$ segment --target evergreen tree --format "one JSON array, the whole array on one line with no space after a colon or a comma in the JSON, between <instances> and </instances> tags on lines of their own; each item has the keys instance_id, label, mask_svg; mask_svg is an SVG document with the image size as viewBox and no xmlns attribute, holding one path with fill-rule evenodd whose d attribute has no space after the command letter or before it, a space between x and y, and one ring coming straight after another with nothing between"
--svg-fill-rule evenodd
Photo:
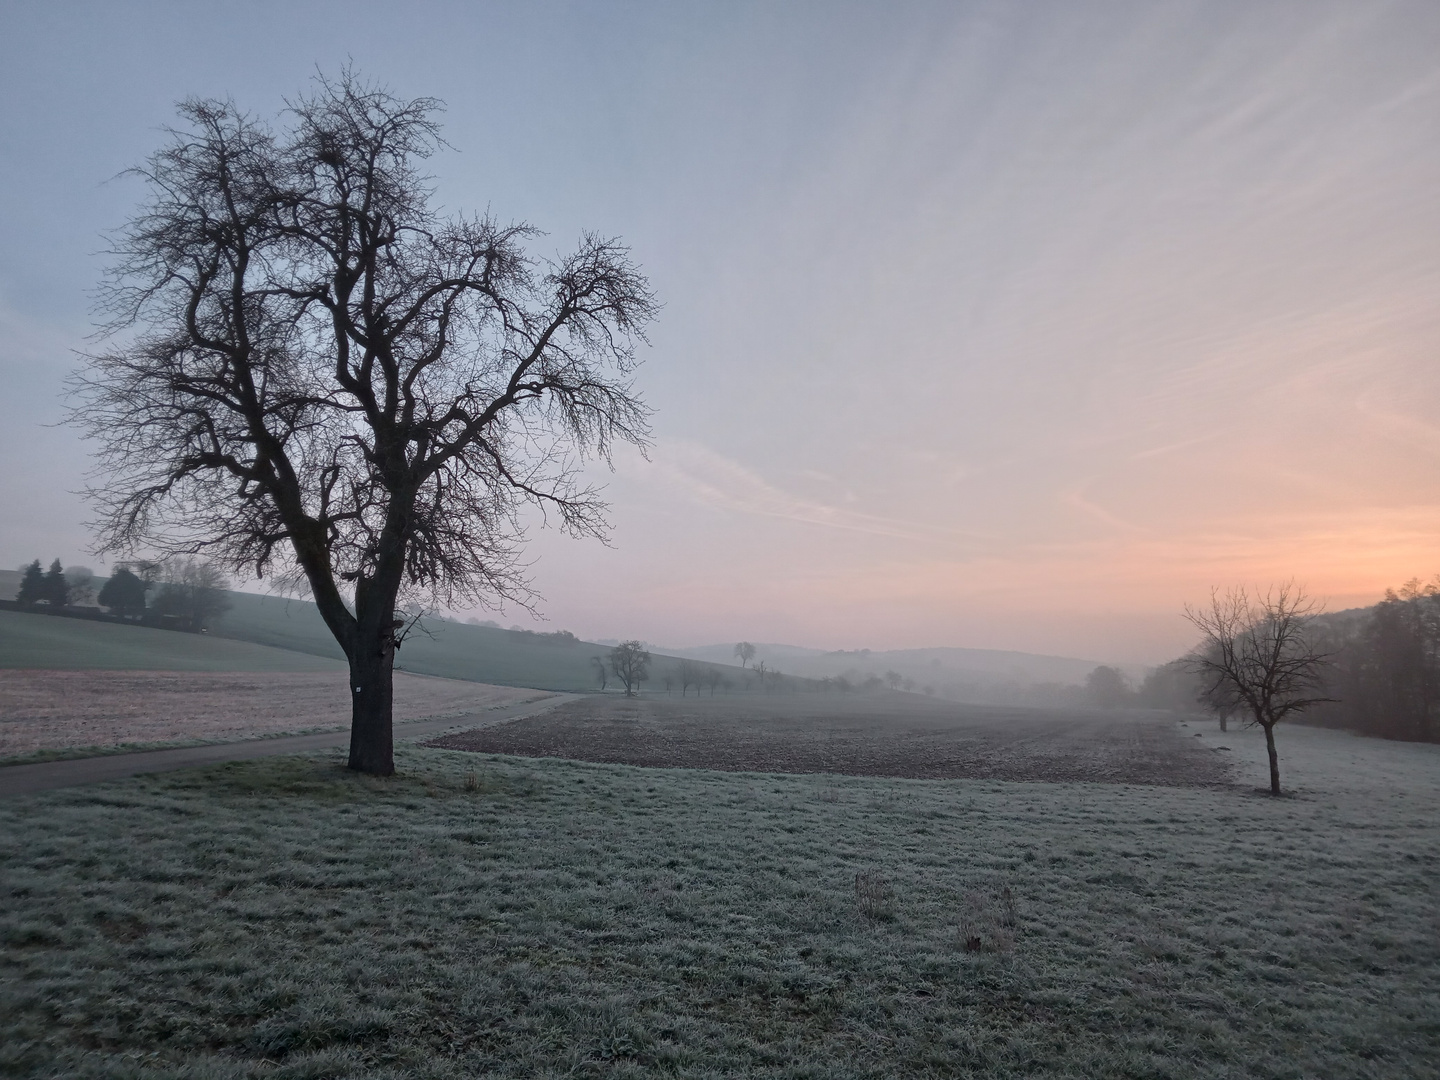
<instances>
[{"instance_id":1,"label":"evergreen tree","mask_svg":"<svg viewBox=\"0 0 1440 1080\"><path fill-rule=\"evenodd\" d=\"M23 568L23 578L16 598L20 603L33 604L39 602L45 596L45 580L40 561L38 558Z\"/></svg>"},{"instance_id":2,"label":"evergreen tree","mask_svg":"<svg viewBox=\"0 0 1440 1080\"><path fill-rule=\"evenodd\" d=\"M146 584L130 570L122 567L116 569L99 593L98 603L113 614L123 617L137 617L144 614L146 607Z\"/></svg>"},{"instance_id":3,"label":"evergreen tree","mask_svg":"<svg viewBox=\"0 0 1440 1080\"><path fill-rule=\"evenodd\" d=\"M52 606L62 607L67 604L68 600L69 589L60 560L56 558L51 564L43 579L43 601Z\"/></svg>"}]
</instances>

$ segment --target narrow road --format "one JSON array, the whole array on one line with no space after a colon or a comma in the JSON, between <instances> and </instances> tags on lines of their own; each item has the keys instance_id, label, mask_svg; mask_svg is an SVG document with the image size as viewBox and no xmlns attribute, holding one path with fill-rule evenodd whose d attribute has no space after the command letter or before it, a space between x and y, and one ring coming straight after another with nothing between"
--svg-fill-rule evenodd
<instances>
[{"instance_id":1,"label":"narrow road","mask_svg":"<svg viewBox=\"0 0 1440 1080\"><path fill-rule=\"evenodd\" d=\"M348 747L350 735L348 730L316 734L273 738L63 760L0 767L0 798L133 776L239 760ZM556 693L538 700L466 716L395 724L395 741L425 738L460 728L482 728L541 713L578 697L574 694Z\"/></svg>"}]
</instances>

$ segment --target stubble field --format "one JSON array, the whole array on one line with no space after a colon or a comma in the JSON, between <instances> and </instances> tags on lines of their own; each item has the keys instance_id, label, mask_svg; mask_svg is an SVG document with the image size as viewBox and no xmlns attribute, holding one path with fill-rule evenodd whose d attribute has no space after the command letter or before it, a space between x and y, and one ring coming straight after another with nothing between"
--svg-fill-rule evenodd
<instances>
[{"instance_id":1,"label":"stubble field","mask_svg":"<svg viewBox=\"0 0 1440 1080\"><path fill-rule=\"evenodd\" d=\"M346 672L219 672L0 670L0 763L200 742L213 742L347 727L350 719ZM464 715L540 697L537 691L397 673L395 680L396 721Z\"/></svg>"},{"instance_id":2,"label":"stubble field","mask_svg":"<svg viewBox=\"0 0 1440 1080\"><path fill-rule=\"evenodd\" d=\"M429 744L442 748L656 767L792 773L823 773L927 779L987 779L1206 786L1228 783L1230 749L1209 724L1193 727L1167 713L1037 709L958 704L898 693L868 695L811 693L705 696L587 696L537 716L482 730L456 733Z\"/></svg>"}]
</instances>

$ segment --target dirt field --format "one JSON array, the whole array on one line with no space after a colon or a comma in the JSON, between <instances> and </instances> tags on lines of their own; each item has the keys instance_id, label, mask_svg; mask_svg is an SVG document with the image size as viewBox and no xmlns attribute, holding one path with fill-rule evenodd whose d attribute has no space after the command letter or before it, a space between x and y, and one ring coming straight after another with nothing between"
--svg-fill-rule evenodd
<instances>
[{"instance_id":1,"label":"dirt field","mask_svg":"<svg viewBox=\"0 0 1440 1080\"><path fill-rule=\"evenodd\" d=\"M736 695L708 698L590 696L541 715L486 729L443 737L427 745L474 751L663 767L795 773L827 772L887 777L1075 781L1191 786L1227 784L1228 765L1223 738L1212 725L1181 725L1167 714L1043 710L953 704L905 695L856 696L801 694L790 696Z\"/></svg>"},{"instance_id":2,"label":"dirt field","mask_svg":"<svg viewBox=\"0 0 1440 1080\"><path fill-rule=\"evenodd\" d=\"M0 670L0 758L74 747L232 739L345 726L350 722L345 672L303 673ZM539 691L397 673L395 679L396 721L472 713L541 696Z\"/></svg>"}]
</instances>

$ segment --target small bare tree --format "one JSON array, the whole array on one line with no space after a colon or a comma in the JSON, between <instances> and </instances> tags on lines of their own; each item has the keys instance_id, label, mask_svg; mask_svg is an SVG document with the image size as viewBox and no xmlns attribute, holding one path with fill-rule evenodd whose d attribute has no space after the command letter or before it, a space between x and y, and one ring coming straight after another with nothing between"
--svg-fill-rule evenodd
<instances>
[{"instance_id":1,"label":"small bare tree","mask_svg":"<svg viewBox=\"0 0 1440 1080\"><path fill-rule=\"evenodd\" d=\"M649 679L648 666L651 660L651 656L639 640L624 641L610 651L610 670L624 685L627 698L634 696L639 684Z\"/></svg>"},{"instance_id":2,"label":"small bare tree","mask_svg":"<svg viewBox=\"0 0 1440 1080\"><path fill-rule=\"evenodd\" d=\"M756 654L756 649L754 645L748 642L740 642L735 645L733 653L741 662L742 669L744 669L750 660L752 660Z\"/></svg>"},{"instance_id":3,"label":"small bare tree","mask_svg":"<svg viewBox=\"0 0 1440 1080\"><path fill-rule=\"evenodd\" d=\"M578 472L586 456L608 460L614 443L647 444L647 410L631 388L636 347L657 308L645 278L616 241L587 234L572 253L550 261L529 253L536 229L483 216L444 216L435 208L423 161L441 147L435 100L401 99L346 72L292 104L279 131L225 101L191 101L181 106L182 125L137 173L150 195L117 237L106 302L114 338L76 379L76 421L97 444L98 550L208 556L224 567L303 584L349 661L352 721L349 766L376 775L393 773L392 674L404 600L533 603L519 555L524 505L537 506L573 535L603 535L605 505Z\"/></svg>"},{"instance_id":4,"label":"small bare tree","mask_svg":"<svg viewBox=\"0 0 1440 1080\"><path fill-rule=\"evenodd\" d=\"M174 617L190 632L202 632L222 616L232 606L227 594L230 583L221 570L213 564L188 558L173 561L162 568L162 584L151 608L155 614Z\"/></svg>"},{"instance_id":5,"label":"small bare tree","mask_svg":"<svg viewBox=\"0 0 1440 1080\"><path fill-rule=\"evenodd\" d=\"M1192 669L1207 682L1206 698L1217 702L1233 698L1249 713L1249 721L1265 732L1272 795L1282 794L1273 728L1282 720L1329 699L1319 693L1328 656L1313 643L1311 625L1320 607L1291 581L1253 597L1242 587L1212 592L1210 604L1202 609L1186 606L1185 617L1202 633L1202 642L1190 659Z\"/></svg>"},{"instance_id":6,"label":"small bare tree","mask_svg":"<svg viewBox=\"0 0 1440 1080\"><path fill-rule=\"evenodd\" d=\"M696 686L698 696L704 669L702 666L687 660L682 660L677 669L679 683L682 689L682 697L685 697L690 686Z\"/></svg>"}]
</instances>

